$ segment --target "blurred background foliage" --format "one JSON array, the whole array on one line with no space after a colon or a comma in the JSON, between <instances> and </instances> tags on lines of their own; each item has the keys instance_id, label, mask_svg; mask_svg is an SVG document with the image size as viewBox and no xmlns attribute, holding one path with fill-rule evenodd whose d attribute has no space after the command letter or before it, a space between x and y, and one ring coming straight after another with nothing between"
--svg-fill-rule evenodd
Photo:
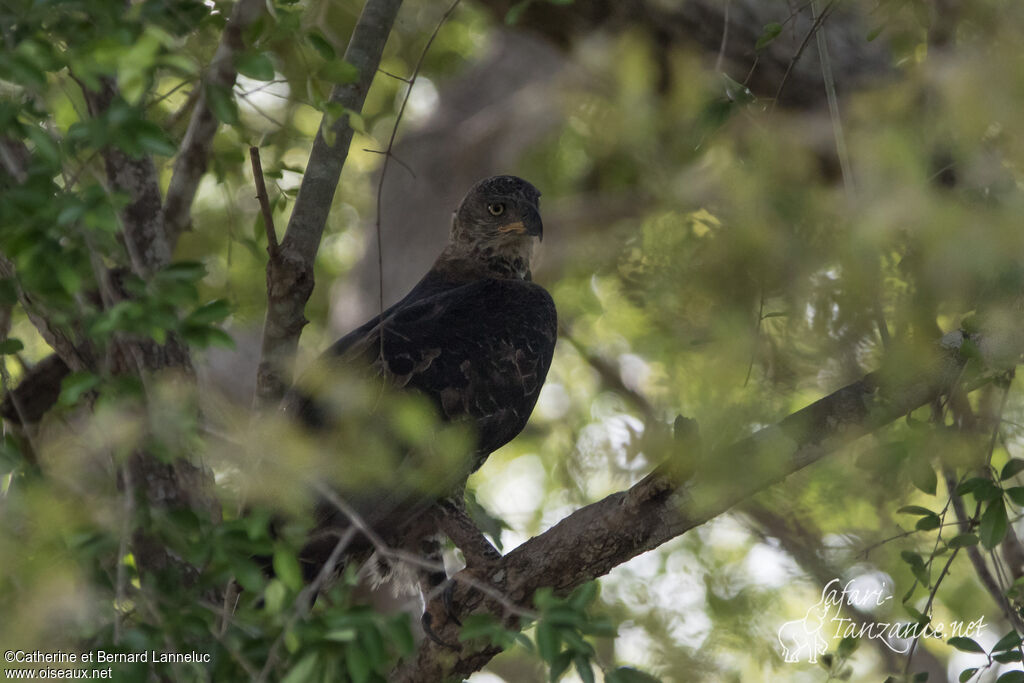
<instances>
[{"instance_id":1,"label":"blurred background foliage","mask_svg":"<svg viewBox=\"0 0 1024 683\"><path fill-rule=\"evenodd\" d=\"M667 454L663 441L676 414L694 418L708 447L726 445L879 367L883 357L914 358L973 315L1004 316L1021 283L1024 146L1018 125L1024 108L1024 5L1010 0L782 2L519 3L465 0L441 29L413 88L382 198L383 274L376 272L376 181L405 87L413 68L445 7L429 0L407 0L361 114L348 113L356 134L322 243L297 366L301 371L331 340L375 312L380 285L388 303L405 293L439 252L456 199L480 176L515 172L540 187L546 228L535 276L556 298L562 332L551 373L529 427L469 480L493 538L507 551L582 506L635 483ZM10 2L1 9L5 46L0 56L0 134L25 141L33 155L27 184L5 186L0 209L0 246L38 306L100 341L114 334L181 335L198 350L199 391L108 377L71 376L58 408L25 441L9 435L0 454L0 645L13 649L215 650L214 667L175 666L173 680L255 678L269 658L269 680L373 680L412 645L417 599L372 596L351 571L310 619L296 620L290 607L301 587L293 564L306 527L307 477L352 477L334 453L366 453L364 476L393 476L391 436L414 441L434 428L422 406L400 400L382 410L371 389L341 395L351 420L328 447L248 414L265 304L266 241L245 148L259 144L279 231L287 221L330 85L352 77L340 56L363 3L355 0L276 1L246 34L235 91L207 93L222 124L176 263L155 285L123 284L137 298L106 309L95 295L95 269L126 264L114 211L125 199L106 191L97 151L106 144L153 157L165 185L204 67L211 59L230 4L186 0ZM614 570L585 601L618 631L592 630L596 669L631 664L665 681L881 680L887 675L928 671L933 682L992 661L933 639L920 642L911 665L878 640L862 639L854 653L830 639L831 666L784 663L776 631L814 605L832 577L895 597L862 610L867 621L914 621L948 557L934 527L898 510L914 504L932 510L947 540L955 534L947 484L973 476L989 454L997 470L1020 452L1024 405L1018 383L982 388L969 398L974 425L920 411L748 500L731 512ZM215 472L225 522L127 508L114 465L140 447L167 454L193 453ZM988 650L1012 627L962 552L934 595L935 621L987 619L978 643ZM187 588L169 579L144 586L127 556L119 563L130 518L204 572ZM543 681L559 647L530 630L537 647L512 646L473 681ZM4 358L11 383L50 351L20 307L14 309ZM88 117L78 83L114 75L125 99L100 118ZM1003 591L1024 573L1012 550L996 538L984 551ZM220 628L221 606L208 600L233 575L245 589L233 626ZM271 540L264 507L291 510L295 519ZM268 582L250 556L273 555L277 578ZM1020 666L1018 658L978 672L981 681ZM124 680L143 680L152 669L114 666ZM1011 530L1019 526L1020 505L1011 495L1005 504ZM969 514L994 497L964 493ZM14 304L12 285L5 280L0 303ZM367 427L364 414L379 410L379 424ZM820 11L823 41L810 29Z\"/></svg>"}]
</instances>

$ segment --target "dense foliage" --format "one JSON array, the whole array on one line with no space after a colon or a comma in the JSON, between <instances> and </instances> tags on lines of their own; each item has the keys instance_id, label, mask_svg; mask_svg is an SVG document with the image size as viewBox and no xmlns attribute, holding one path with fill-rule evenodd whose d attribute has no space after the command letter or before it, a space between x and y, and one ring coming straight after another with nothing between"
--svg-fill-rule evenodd
<instances>
[{"instance_id":1,"label":"dense foliage","mask_svg":"<svg viewBox=\"0 0 1024 683\"><path fill-rule=\"evenodd\" d=\"M465 434L437 427L434 414L414 399L381 396L352 377L338 384L344 422L328 441L303 435L277 417L250 411L266 291L267 233L256 199L248 147L259 146L278 232L286 225L319 121L347 119L356 132L320 248L297 368L327 346L355 298L376 310L377 177L415 64L425 55L401 128L506 165L478 173L516 172L542 189L546 231L537 278L556 299L562 330L552 370L529 428L470 479L470 506L480 527L504 551L545 530L574 510L632 485L672 453L670 427L678 414L699 424L702 453L712 453L872 372L893 385L926 372L942 334L962 329L971 384L957 382L939 398L735 506L731 511L573 590L542 590L506 622L482 613L465 618L461 638L505 649L476 680L722 680L923 679L1024 681L1020 670L1024 557L1017 530L1024 502L1023 400L1012 373L1021 348L982 354L970 336L1021 328L1024 142L1017 125L1024 106L1024 8L1008 0L931 4L912 0L772 5L777 21L753 28L746 64L726 63L695 43L669 40L642 22L623 28L580 23L557 50L558 73L530 76L516 105L505 94L471 106L471 123L439 113L447 102L473 101L472 72L535 11L585 12L571 3L461 3L423 52L446 6L413 0L403 6L361 113L329 103L330 88L359 76L341 57L363 2L274 0L245 28L232 62L239 75L232 89L207 76L233 5L189 0L13 0L0 7L0 315L5 393L55 348L71 366L55 406L37 425L8 420L0 464L0 651L210 654L198 663L87 663L124 680L381 680L418 646L419 597L370 591L352 566L310 607L296 557L309 525L310 481L391 480L406 448L464 451ZM185 233L173 236L170 262L144 269L126 230L138 201L109 174L110 164L153 173L164 193L199 100L220 123ZM853 623L947 624L939 637L884 640L823 630L828 649L818 664L785 662L779 627L805 617L834 577L882 597L838 608ZM817 103L747 88L770 49L822 71ZM840 69L846 44L833 43L833 63L820 52L834 25L856 25L857 44L884 46L885 66L870 78L848 83ZM131 462L142 457L196 483L182 506L135 492ZM725 496L782 464L752 458L747 471L723 470L702 496ZM413 263L414 224L385 230L384 259ZM399 137L388 179L432 155ZM532 118L527 146L502 137L502 111ZM153 546L165 549L161 564L137 561ZM947 625L980 620L985 627L961 634ZM254 557L272 557L273 579Z\"/></svg>"}]
</instances>

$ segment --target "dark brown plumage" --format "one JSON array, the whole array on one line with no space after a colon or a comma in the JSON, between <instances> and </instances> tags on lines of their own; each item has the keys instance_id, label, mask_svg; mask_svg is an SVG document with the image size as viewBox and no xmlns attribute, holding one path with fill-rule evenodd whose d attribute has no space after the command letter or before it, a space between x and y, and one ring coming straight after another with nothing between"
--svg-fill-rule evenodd
<instances>
[{"instance_id":1,"label":"dark brown plumage","mask_svg":"<svg viewBox=\"0 0 1024 683\"><path fill-rule=\"evenodd\" d=\"M513 439L525 426L548 372L557 334L555 307L549 293L531 281L530 258L535 238L541 238L543 228L538 208L539 193L530 183L513 176L497 176L480 181L469 191L454 214L450 240L432 268L402 300L335 343L320 361L330 366L368 369L394 387L419 392L433 403L444 420L468 423L475 434L475 445L467 461L431 489L442 495L459 492L467 476L481 465L490 453ZM387 542L404 543L403 533L436 499L414 491L346 491L347 498ZM335 507L325 503L318 508L318 528L302 556L309 576L318 569L349 522ZM313 397L294 395L288 408L312 428L328 428L332 421L327 409Z\"/></svg>"}]
</instances>

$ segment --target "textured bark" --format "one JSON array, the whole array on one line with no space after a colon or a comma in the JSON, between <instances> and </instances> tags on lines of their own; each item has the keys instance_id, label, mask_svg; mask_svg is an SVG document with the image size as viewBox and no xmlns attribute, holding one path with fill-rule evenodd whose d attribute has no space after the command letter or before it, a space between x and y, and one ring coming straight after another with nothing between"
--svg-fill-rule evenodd
<instances>
[{"instance_id":1,"label":"textured bark","mask_svg":"<svg viewBox=\"0 0 1024 683\"><path fill-rule=\"evenodd\" d=\"M170 263L170 249L165 237L161 215L161 198L156 168L150 155L133 158L112 145L102 150L110 190L124 193L130 197L130 201L120 212L120 216L125 243L134 271L143 278ZM118 94L116 86L111 78L102 78L100 90L94 91L83 87L83 93L91 115L95 117L105 112Z\"/></svg>"},{"instance_id":2,"label":"textured bark","mask_svg":"<svg viewBox=\"0 0 1024 683\"><path fill-rule=\"evenodd\" d=\"M550 529L520 546L488 568L488 576L473 578L489 582L513 604L528 608L536 589L547 586L563 593L705 522L857 438L871 432L932 401L958 382L971 386L985 379L977 363L968 364L960 349L967 336L958 331L945 336L938 352L910 368L905 361L862 378L743 440L703 456L684 450L670 454L670 464L660 467L629 490L619 492L575 512ZM392 674L393 682L434 681L457 675L464 676L484 666L498 651L494 647L480 651L463 644L457 651L426 640L415 657L399 666ZM506 618L505 605L459 583L453 596L460 613L485 612ZM987 358L987 348L1001 356L1008 344L1019 354L1024 350L1023 331L1015 328L987 338L970 337ZM435 628L439 636L448 643L458 643L458 626L450 623Z\"/></svg>"},{"instance_id":3,"label":"textured bark","mask_svg":"<svg viewBox=\"0 0 1024 683\"><path fill-rule=\"evenodd\" d=\"M300 333L306 322L303 312L314 285L314 261L353 134L347 116L334 117L325 114L315 138L296 201L276 259L269 260L267 270L268 303L257 382L256 401L258 405L271 405L282 396L290 381L288 368L296 352ZM355 82L333 87L329 102L355 112L360 112L377 70L381 56L402 0L368 0L356 25L344 57L359 72Z\"/></svg>"},{"instance_id":4,"label":"textured bark","mask_svg":"<svg viewBox=\"0 0 1024 683\"><path fill-rule=\"evenodd\" d=\"M206 170L214 137L219 123L208 105L205 92L201 83L200 90L187 130L181 144L162 210L162 218L167 241L172 251L182 232L189 227L191 219L191 207L200 181ZM237 54L244 49L243 34L246 28L262 14L266 5L265 0L238 0L224 29L220 42L203 81L230 90L234 87L237 76L234 60Z\"/></svg>"}]
</instances>

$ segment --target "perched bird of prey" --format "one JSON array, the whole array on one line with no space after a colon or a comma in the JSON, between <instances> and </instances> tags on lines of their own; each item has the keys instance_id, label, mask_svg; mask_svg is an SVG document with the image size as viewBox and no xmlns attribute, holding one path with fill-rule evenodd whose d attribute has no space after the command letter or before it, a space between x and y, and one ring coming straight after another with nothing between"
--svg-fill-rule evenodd
<instances>
[{"instance_id":1,"label":"perched bird of prey","mask_svg":"<svg viewBox=\"0 0 1024 683\"><path fill-rule=\"evenodd\" d=\"M480 181L471 188L454 213L449 241L432 267L403 299L335 343L319 361L328 366L368 370L399 389L418 392L430 400L444 421L468 423L476 440L467 459L446 473L429 494L415 490L345 491L345 498L386 542L407 545L410 533L423 537L422 519L440 497L459 494L467 476L481 466L490 453L513 439L525 427L549 370L557 334L556 311L548 291L531 281L531 257L535 240L542 239L543 227L538 207L539 191L525 180L512 176L496 176ZM308 579L315 575L351 522L336 506L324 500L316 511L317 527L300 556ZM312 428L329 429L332 416L324 403L308 395L296 394L286 407ZM352 540L352 548L368 543Z\"/></svg>"}]
</instances>

